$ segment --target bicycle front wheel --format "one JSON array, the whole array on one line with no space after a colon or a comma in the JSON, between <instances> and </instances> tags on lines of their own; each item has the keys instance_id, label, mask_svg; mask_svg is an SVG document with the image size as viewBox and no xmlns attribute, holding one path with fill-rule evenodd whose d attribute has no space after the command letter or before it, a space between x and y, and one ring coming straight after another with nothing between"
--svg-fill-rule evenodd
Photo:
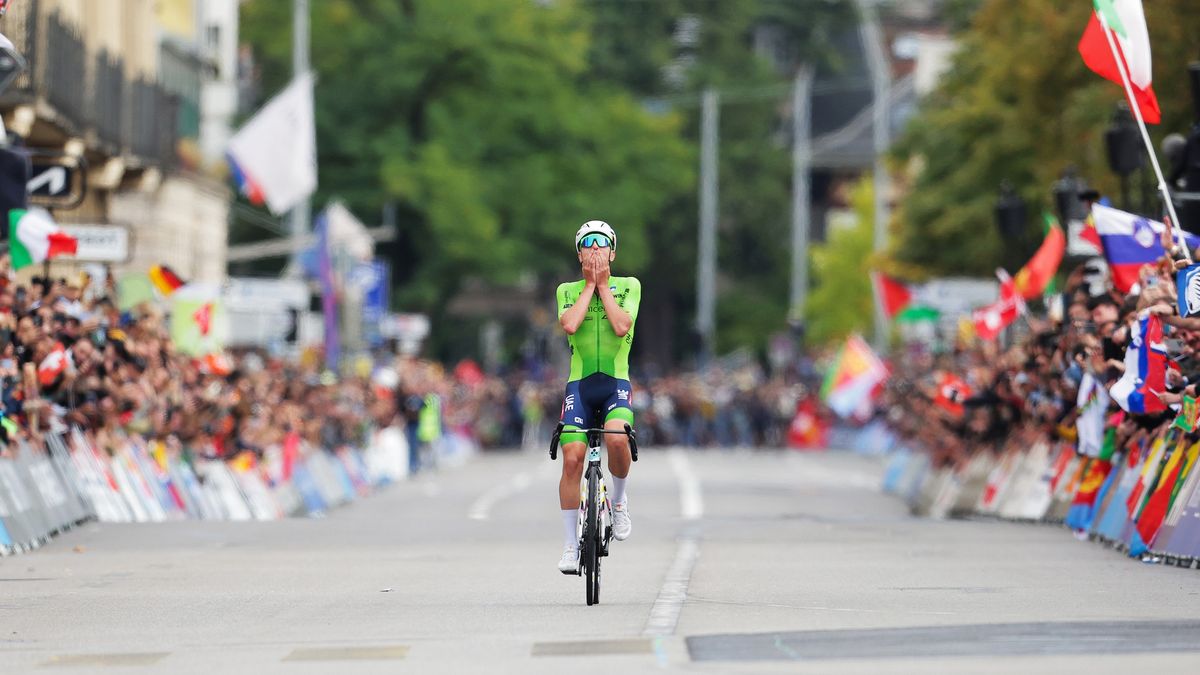
<instances>
[{"instance_id":1,"label":"bicycle front wheel","mask_svg":"<svg viewBox=\"0 0 1200 675\"><path fill-rule=\"evenodd\" d=\"M600 550L601 544L600 521L598 505L599 477L596 471L590 471L588 479L587 505L585 527L585 548L584 552L586 569L587 602L589 606L599 603L600 573Z\"/></svg>"}]
</instances>

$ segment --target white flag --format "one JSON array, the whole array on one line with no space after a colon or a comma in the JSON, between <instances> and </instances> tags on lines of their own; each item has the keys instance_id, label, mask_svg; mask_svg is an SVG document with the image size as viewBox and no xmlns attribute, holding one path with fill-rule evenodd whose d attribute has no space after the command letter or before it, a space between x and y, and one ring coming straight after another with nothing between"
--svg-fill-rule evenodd
<instances>
[{"instance_id":1,"label":"white flag","mask_svg":"<svg viewBox=\"0 0 1200 675\"><path fill-rule=\"evenodd\" d=\"M295 78L287 88L270 101L233 136L227 153L242 189L254 202L257 198L265 201L271 212L277 215L284 213L312 194L317 184L315 123L313 104L313 78L310 73Z\"/></svg>"}]
</instances>

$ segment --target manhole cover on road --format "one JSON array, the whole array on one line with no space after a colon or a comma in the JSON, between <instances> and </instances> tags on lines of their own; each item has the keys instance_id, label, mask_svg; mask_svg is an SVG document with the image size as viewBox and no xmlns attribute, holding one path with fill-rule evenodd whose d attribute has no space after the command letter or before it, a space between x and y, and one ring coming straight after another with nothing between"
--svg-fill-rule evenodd
<instances>
[{"instance_id":1,"label":"manhole cover on road","mask_svg":"<svg viewBox=\"0 0 1200 675\"><path fill-rule=\"evenodd\" d=\"M695 661L760 661L962 656L1008 656L1200 651L1200 621L1022 623L882 629L810 631L756 634L733 634L689 637L686 641L691 659Z\"/></svg>"},{"instance_id":2,"label":"manhole cover on road","mask_svg":"<svg viewBox=\"0 0 1200 675\"><path fill-rule=\"evenodd\" d=\"M295 649L287 656L283 660L287 662L306 661L352 661L375 660L395 660L404 659L407 655L409 650L408 646L380 646L378 647L349 647L309 648Z\"/></svg>"},{"instance_id":3,"label":"manhole cover on road","mask_svg":"<svg viewBox=\"0 0 1200 675\"><path fill-rule=\"evenodd\" d=\"M56 656L39 665L43 668L72 667L93 669L97 668L145 666L153 665L167 657L169 653L112 653L108 654L87 654L65 655Z\"/></svg>"},{"instance_id":4,"label":"manhole cover on road","mask_svg":"<svg viewBox=\"0 0 1200 675\"><path fill-rule=\"evenodd\" d=\"M549 642L539 642L534 644L532 650L532 656L586 656L609 655L647 654L654 653L650 639L625 639L623 640L600 640Z\"/></svg>"}]
</instances>

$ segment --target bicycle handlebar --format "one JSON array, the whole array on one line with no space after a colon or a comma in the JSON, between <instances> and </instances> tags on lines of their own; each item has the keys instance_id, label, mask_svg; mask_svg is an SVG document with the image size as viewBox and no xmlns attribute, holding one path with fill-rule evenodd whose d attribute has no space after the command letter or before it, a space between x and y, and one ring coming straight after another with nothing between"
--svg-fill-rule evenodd
<instances>
[{"instance_id":1,"label":"bicycle handlebar","mask_svg":"<svg viewBox=\"0 0 1200 675\"><path fill-rule=\"evenodd\" d=\"M594 433L624 435L628 437L630 442L631 458L634 462L638 461L638 451L636 439L636 432L630 425L626 423L623 430L598 429L594 428L576 430L572 430L571 433ZM552 460L556 460L560 437L564 429L564 424L560 421L552 435L549 453Z\"/></svg>"}]
</instances>

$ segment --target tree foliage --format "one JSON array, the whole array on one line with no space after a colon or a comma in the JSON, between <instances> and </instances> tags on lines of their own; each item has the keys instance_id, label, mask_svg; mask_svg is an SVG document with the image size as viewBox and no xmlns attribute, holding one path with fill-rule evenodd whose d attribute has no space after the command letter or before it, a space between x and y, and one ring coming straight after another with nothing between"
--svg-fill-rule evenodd
<instances>
[{"instance_id":1,"label":"tree foliage","mask_svg":"<svg viewBox=\"0 0 1200 675\"><path fill-rule=\"evenodd\" d=\"M1086 69L1076 49L1092 8L1091 3L1062 0L985 0L960 38L961 45L951 67L893 151L914 177L897 217L895 256L930 273L987 274L1004 260L1007 243L1000 240L993 211L1001 181L1010 181L1029 204L1030 230L1037 231L1034 215L1052 207L1051 185L1067 166L1075 165L1091 184L1111 194L1117 185L1107 166L1103 136L1116 103L1124 98L1120 88ZM1186 129L1192 118L1185 66L1200 55L1200 45L1189 28L1200 23L1200 7L1189 0L1162 0L1144 4L1154 53L1154 82L1163 111L1163 123L1153 132L1155 136ZM1037 237L1032 235L1023 246L1036 246Z\"/></svg>"},{"instance_id":2,"label":"tree foliage","mask_svg":"<svg viewBox=\"0 0 1200 675\"><path fill-rule=\"evenodd\" d=\"M390 201L398 206L400 238L393 256L402 264L393 274L402 307L437 314L468 277L503 285L531 272L544 286L576 271L568 243L580 221L600 217L614 224L621 238L617 274L642 274L644 293L639 334L654 334L655 360L668 364L682 358L693 321L696 268L699 93L706 85L741 91L789 82L790 73L778 72L753 52L752 31L761 22L777 24L795 45L796 56L827 64L833 62L824 35L854 16L849 4L816 0L657 0L650 2L587 0L323 0L312 4L312 61L319 78L316 93L320 185L315 205L337 195L367 223ZM719 347L762 346L768 334L784 325L787 297L790 163L780 130L785 94L775 99L727 99L721 111L721 166ZM290 76L290 0L253 0L242 4L242 32L261 62L264 91L279 91ZM698 41L684 46L676 37L684 17L699 21ZM681 67L682 81L663 77L671 65Z\"/></svg>"},{"instance_id":3,"label":"tree foliage","mask_svg":"<svg viewBox=\"0 0 1200 675\"><path fill-rule=\"evenodd\" d=\"M679 136L679 116L649 113L627 93L607 83L585 81L589 35L588 15L575 2L536 3L525 0L327 0L313 4L313 63L319 79L316 94L320 167L318 203L336 194L368 221L389 201L398 203L406 269L395 270L404 302L434 313L470 276L496 283L511 283L524 272L560 274L573 264L570 246L574 230L585 217L603 217L620 225L622 265L636 272L647 268L646 229L666 199L693 184L692 151ZM291 3L287 0L256 0L243 6L244 34L259 49L267 89L279 88L289 74L290 34L283 30Z\"/></svg>"},{"instance_id":4,"label":"tree foliage","mask_svg":"<svg viewBox=\"0 0 1200 675\"><path fill-rule=\"evenodd\" d=\"M863 333L871 327L873 314L873 298L869 275L872 263L870 252L873 247L874 220L873 187L870 175L858 180L851 194L851 204L854 214L853 226L832 229L828 234L825 244L813 246L812 257L813 278L816 283L806 307L807 338L814 344L825 344L840 340L854 332Z\"/></svg>"}]
</instances>

